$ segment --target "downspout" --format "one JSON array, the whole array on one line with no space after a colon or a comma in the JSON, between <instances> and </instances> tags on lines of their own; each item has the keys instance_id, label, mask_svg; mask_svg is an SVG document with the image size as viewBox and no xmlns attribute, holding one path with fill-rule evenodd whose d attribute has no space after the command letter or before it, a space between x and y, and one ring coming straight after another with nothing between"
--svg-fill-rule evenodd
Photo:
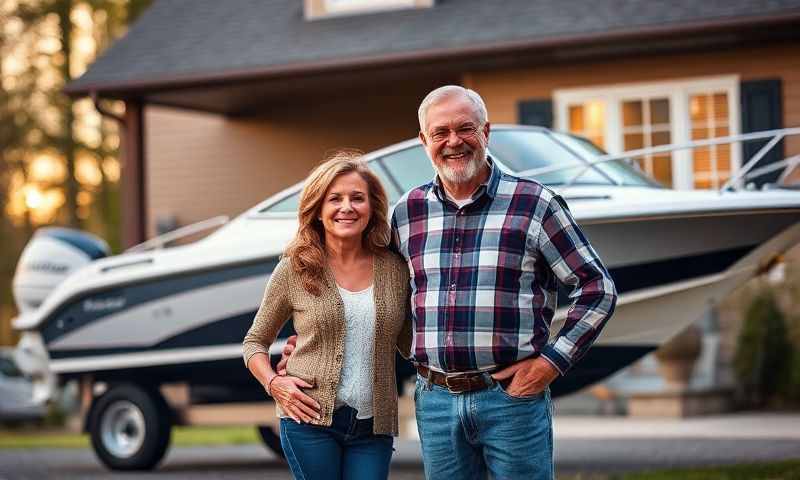
<instances>
[{"instance_id":1,"label":"downspout","mask_svg":"<svg viewBox=\"0 0 800 480\"><path fill-rule=\"evenodd\" d=\"M121 242L124 250L145 241L146 212L145 185L144 132L143 106L140 101L125 100L125 115L121 116L107 109L101 104L97 91L91 91L90 96L97 111L103 116L115 120L121 127L120 137L122 137L120 186L121 190Z\"/></svg>"},{"instance_id":2,"label":"downspout","mask_svg":"<svg viewBox=\"0 0 800 480\"><path fill-rule=\"evenodd\" d=\"M94 104L95 109L103 116L110 118L118 122L124 130L126 127L125 118L107 109L101 105L98 95L96 91L91 91L90 96Z\"/></svg>"}]
</instances>

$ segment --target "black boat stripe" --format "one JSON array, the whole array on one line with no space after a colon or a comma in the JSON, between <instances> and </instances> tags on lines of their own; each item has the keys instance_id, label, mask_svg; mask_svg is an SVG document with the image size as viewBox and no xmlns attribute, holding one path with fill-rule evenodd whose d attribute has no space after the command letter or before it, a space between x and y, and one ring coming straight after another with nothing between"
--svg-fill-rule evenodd
<instances>
[{"instance_id":1,"label":"black boat stripe","mask_svg":"<svg viewBox=\"0 0 800 480\"><path fill-rule=\"evenodd\" d=\"M670 259L642 264L610 269L610 274L615 284L617 291L621 293L678 282L722 272L756 248L757 244L709 253L685 256L677 259Z\"/></svg>"}]
</instances>

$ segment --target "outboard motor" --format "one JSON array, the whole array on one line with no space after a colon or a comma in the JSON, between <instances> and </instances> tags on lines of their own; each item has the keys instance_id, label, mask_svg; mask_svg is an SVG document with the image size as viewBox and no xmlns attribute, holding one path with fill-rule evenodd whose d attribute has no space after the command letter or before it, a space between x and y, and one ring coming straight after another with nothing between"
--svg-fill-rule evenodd
<instances>
[{"instance_id":1,"label":"outboard motor","mask_svg":"<svg viewBox=\"0 0 800 480\"><path fill-rule=\"evenodd\" d=\"M18 311L24 313L38 308L55 287L75 271L93 261L109 255L110 250L106 242L98 237L89 233L68 228L54 227L46 227L37 230L33 237L25 247L18 262L13 282L13 292Z\"/></svg>"},{"instance_id":2,"label":"outboard motor","mask_svg":"<svg viewBox=\"0 0 800 480\"><path fill-rule=\"evenodd\" d=\"M72 273L95 260L108 256L110 249L105 241L91 234L73 229L54 227L46 227L38 230L23 250L18 263L13 281L13 293L20 316L15 321L15 328L20 317L37 309L51 292ZM53 398L57 389L57 377L49 368L49 358L43 339L37 330L24 330L14 354L19 369L32 378L32 401L36 404L42 404Z\"/></svg>"}]
</instances>

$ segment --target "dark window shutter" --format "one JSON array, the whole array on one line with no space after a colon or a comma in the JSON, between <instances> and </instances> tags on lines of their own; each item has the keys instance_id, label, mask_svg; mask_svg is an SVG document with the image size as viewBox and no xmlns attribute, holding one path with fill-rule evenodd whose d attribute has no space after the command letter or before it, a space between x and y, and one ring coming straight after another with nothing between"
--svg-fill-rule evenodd
<instances>
[{"instance_id":1,"label":"dark window shutter","mask_svg":"<svg viewBox=\"0 0 800 480\"><path fill-rule=\"evenodd\" d=\"M553 128L553 107L551 99L536 99L532 100L523 100L518 103L518 115L519 123L525 125L530 125L541 126L549 128Z\"/></svg>"},{"instance_id":2,"label":"dark window shutter","mask_svg":"<svg viewBox=\"0 0 800 480\"><path fill-rule=\"evenodd\" d=\"M746 133L783 128L782 115L782 96L780 79L770 79L741 82L741 91L742 133ZM758 168L783 159L784 155L784 142L781 141L771 149L768 154L754 167ZM743 163L745 163L771 139L766 140L752 141L743 144ZM759 176L753 181L759 186L767 183L776 181L780 173L779 171Z\"/></svg>"}]
</instances>

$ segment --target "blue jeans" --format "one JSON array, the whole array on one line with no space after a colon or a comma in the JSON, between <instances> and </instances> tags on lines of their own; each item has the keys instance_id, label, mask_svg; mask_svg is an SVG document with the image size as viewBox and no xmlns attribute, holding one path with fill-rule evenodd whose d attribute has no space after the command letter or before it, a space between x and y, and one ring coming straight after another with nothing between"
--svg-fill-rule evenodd
<instances>
[{"instance_id":1,"label":"blue jeans","mask_svg":"<svg viewBox=\"0 0 800 480\"><path fill-rule=\"evenodd\" d=\"M335 410L330 427L302 423L298 424L291 419L281 418L280 429L281 444L294 478L301 480L328 479L359 480L388 479L389 465L393 451L393 436L373 434L373 419L356 420L356 410L347 406Z\"/></svg>"},{"instance_id":2,"label":"blue jeans","mask_svg":"<svg viewBox=\"0 0 800 480\"><path fill-rule=\"evenodd\" d=\"M470 480L487 478L487 471L495 480L508 479L521 479L550 480L554 478L552 420L552 406L549 389L537 395L526 398L511 397L497 381L486 389L458 394L451 393L445 388L429 383L423 377L417 376L415 393L416 417L420 438L426 479Z\"/></svg>"}]
</instances>

